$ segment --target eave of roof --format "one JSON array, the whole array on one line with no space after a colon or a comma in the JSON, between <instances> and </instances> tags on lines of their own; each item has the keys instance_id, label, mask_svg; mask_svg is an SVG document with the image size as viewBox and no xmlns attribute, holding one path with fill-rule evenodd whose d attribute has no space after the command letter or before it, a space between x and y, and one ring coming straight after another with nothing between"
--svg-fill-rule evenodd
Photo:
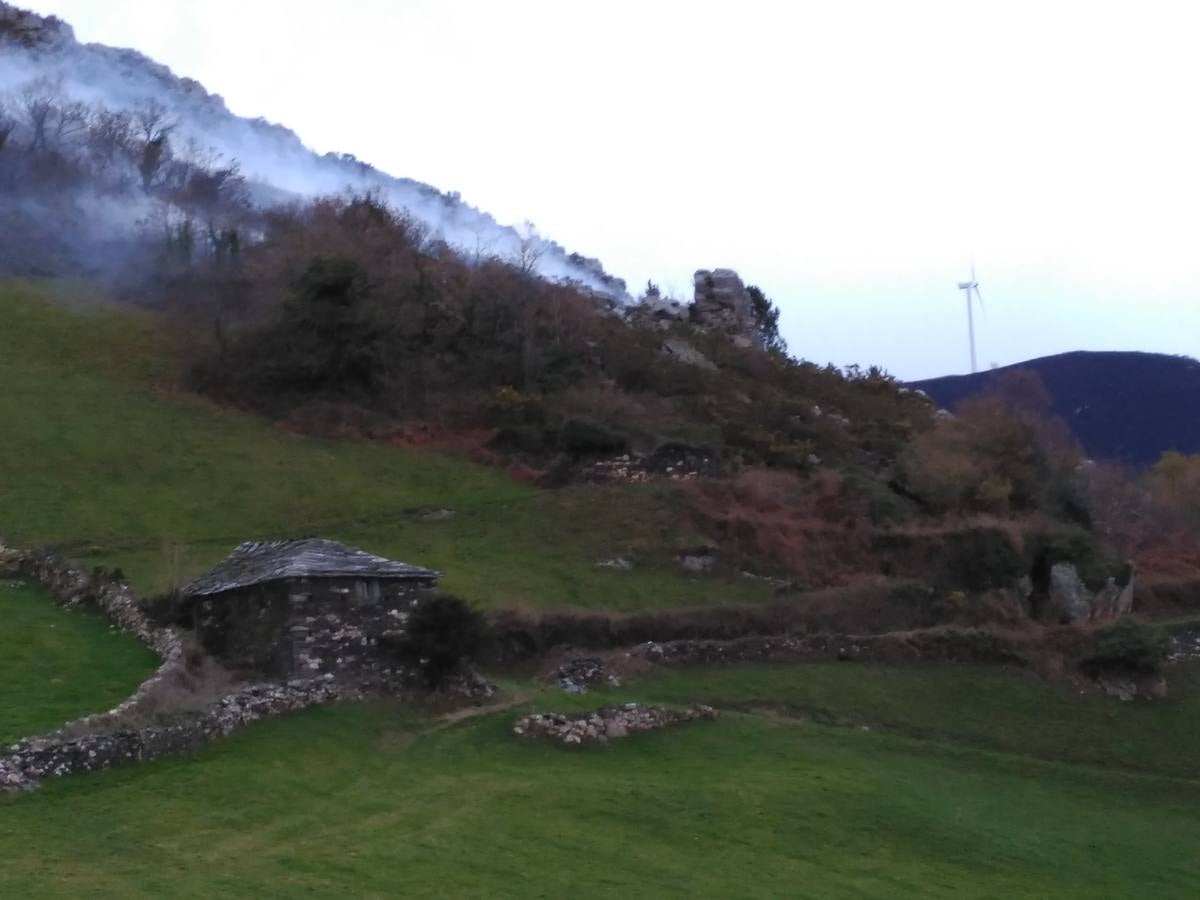
<instances>
[{"instance_id":1,"label":"eave of roof","mask_svg":"<svg viewBox=\"0 0 1200 900\"><path fill-rule=\"evenodd\" d=\"M208 596L267 582L297 578L363 578L379 580L435 580L441 575L436 571L385 558L326 539L311 538L298 540L247 542L240 545L224 560L186 585L181 592L184 596Z\"/></svg>"}]
</instances>

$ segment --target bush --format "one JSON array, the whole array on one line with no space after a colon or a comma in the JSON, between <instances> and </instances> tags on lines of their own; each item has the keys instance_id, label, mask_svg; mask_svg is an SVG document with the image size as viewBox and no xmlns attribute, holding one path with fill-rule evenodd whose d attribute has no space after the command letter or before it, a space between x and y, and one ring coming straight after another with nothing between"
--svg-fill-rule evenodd
<instances>
[{"instance_id":1,"label":"bush","mask_svg":"<svg viewBox=\"0 0 1200 900\"><path fill-rule=\"evenodd\" d=\"M1093 676L1105 674L1144 675L1157 673L1165 661L1170 641L1168 635L1159 628L1129 619L1124 619L1099 629L1095 633L1094 650L1083 662L1084 670Z\"/></svg>"},{"instance_id":2,"label":"bush","mask_svg":"<svg viewBox=\"0 0 1200 900\"><path fill-rule=\"evenodd\" d=\"M405 634L391 642L391 648L402 662L418 669L431 689L439 687L452 675L458 672L465 661L475 657L483 643L486 631L484 617L463 599L451 595L437 594L419 601L409 618Z\"/></svg>"}]
</instances>

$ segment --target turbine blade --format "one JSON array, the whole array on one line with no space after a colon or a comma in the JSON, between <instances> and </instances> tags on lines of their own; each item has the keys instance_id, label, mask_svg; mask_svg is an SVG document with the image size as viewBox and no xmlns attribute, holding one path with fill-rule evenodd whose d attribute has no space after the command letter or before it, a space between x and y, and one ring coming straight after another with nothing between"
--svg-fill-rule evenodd
<instances>
[{"instance_id":1,"label":"turbine blade","mask_svg":"<svg viewBox=\"0 0 1200 900\"><path fill-rule=\"evenodd\" d=\"M973 289L981 311L986 316L986 308L977 284L976 284Z\"/></svg>"}]
</instances>

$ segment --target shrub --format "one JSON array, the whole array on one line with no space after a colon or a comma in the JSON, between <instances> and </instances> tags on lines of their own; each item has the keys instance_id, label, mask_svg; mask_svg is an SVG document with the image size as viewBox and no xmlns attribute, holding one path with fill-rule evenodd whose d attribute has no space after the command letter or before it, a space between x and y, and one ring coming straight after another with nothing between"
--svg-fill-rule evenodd
<instances>
[{"instance_id":1,"label":"shrub","mask_svg":"<svg viewBox=\"0 0 1200 900\"><path fill-rule=\"evenodd\" d=\"M1157 673L1165 661L1170 641L1168 635L1159 628L1130 619L1123 619L1096 631L1092 653L1083 660L1083 669L1093 676L1105 674L1143 675Z\"/></svg>"},{"instance_id":2,"label":"shrub","mask_svg":"<svg viewBox=\"0 0 1200 900\"><path fill-rule=\"evenodd\" d=\"M419 670L430 688L436 688L443 684L447 678L459 671L465 661L476 657L487 633L484 617L464 600L452 595L436 594L419 601L410 615L404 634L390 642L391 648L401 661Z\"/></svg>"}]
</instances>

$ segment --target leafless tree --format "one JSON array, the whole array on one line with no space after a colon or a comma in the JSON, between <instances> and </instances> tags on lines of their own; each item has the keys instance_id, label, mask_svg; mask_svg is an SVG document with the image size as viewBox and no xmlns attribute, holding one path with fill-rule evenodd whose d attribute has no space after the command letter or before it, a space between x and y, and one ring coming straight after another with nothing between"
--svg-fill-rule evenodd
<instances>
[{"instance_id":1,"label":"leafless tree","mask_svg":"<svg viewBox=\"0 0 1200 900\"><path fill-rule=\"evenodd\" d=\"M153 98L142 102L133 112L134 133L139 142L137 166L142 179L144 189L149 190L153 185L165 163L170 159L170 148L169 137L178 126L177 120L170 116L165 106Z\"/></svg>"},{"instance_id":2,"label":"leafless tree","mask_svg":"<svg viewBox=\"0 0 1200 900\"><path fill-rule=\"evenodd\" d=\"M0 102L0 152L3 152L8 142L16 127L16 119L9 113L6 105Z\"/></svg>"},{"instance_id":3,"label":"leafless tree","mask_svg":"<svg viewBox=\"0 0 1200 900\"><path fill-rule=\"evenodd\" d=\"M49 138L56 112L61 102L61 93L58 85L45 78L39 78L23 86L19 95L19 105L30 131L30 142L29 149L31 153L46 152L49 148Z\"/></svg>"},{"instance_id":4,"label":"leafless tree","mask_svg":"<svg viewBox=\"0 0 1200 900\"><path fill-rule=\"evenodd\" d=\"M518 239L516 254L514 261L518 269L525 275L531 275L535 273L538 262L545 251L545 245L533 223L526 221L515 229Z\"/></svg>"}]
</instances>

